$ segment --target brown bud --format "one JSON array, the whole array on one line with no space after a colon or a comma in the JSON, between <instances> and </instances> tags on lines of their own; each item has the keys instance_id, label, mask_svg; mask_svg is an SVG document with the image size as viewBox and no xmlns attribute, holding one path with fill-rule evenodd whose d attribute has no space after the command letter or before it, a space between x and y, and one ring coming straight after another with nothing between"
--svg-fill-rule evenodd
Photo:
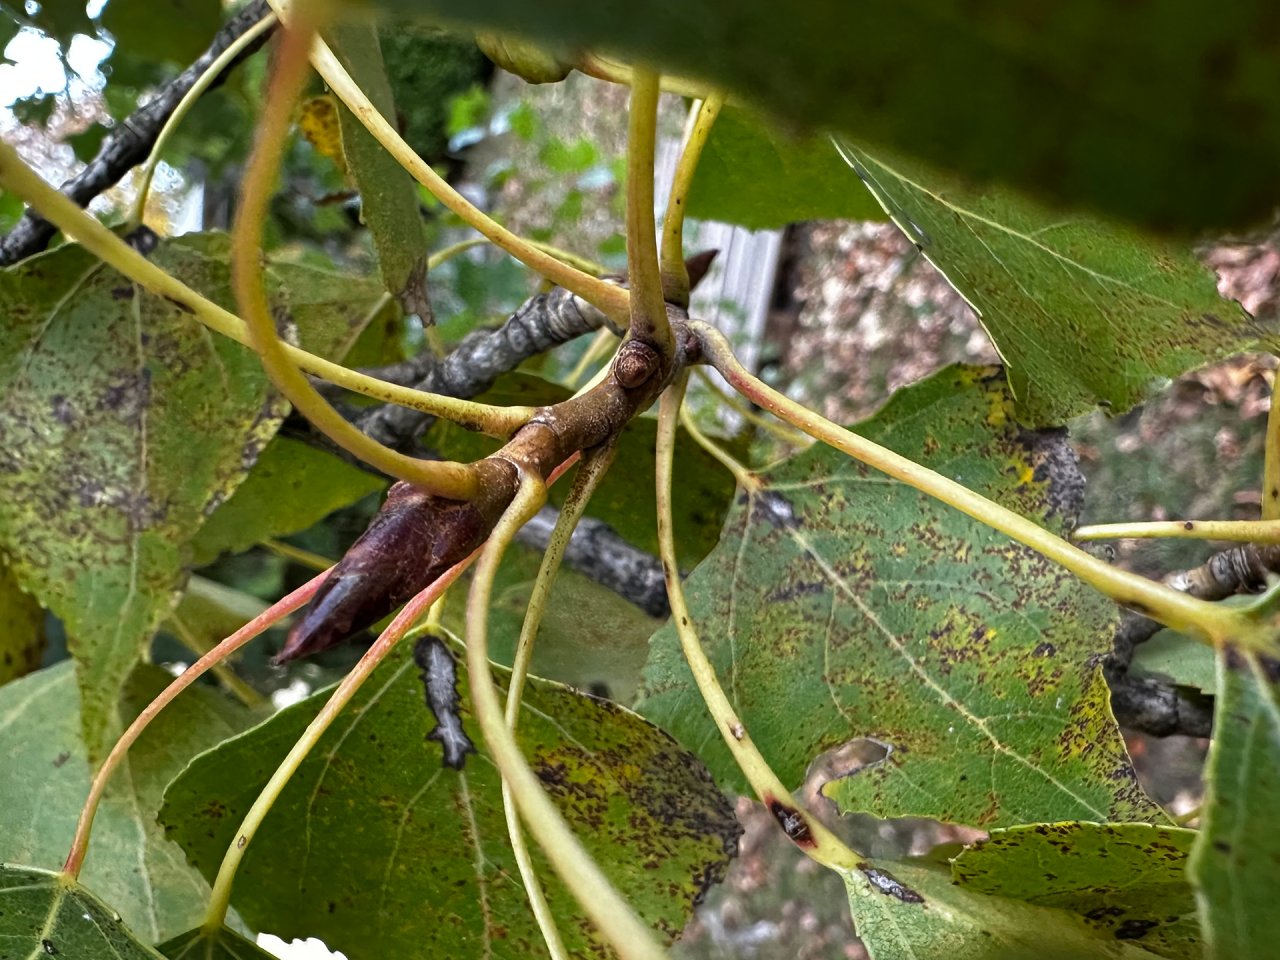
<instances>
[{"instance_id":1,"label":"brown bud","mask_svg":"<svg viewBox=\"0 0 1280 960\"><path fill-rule=\"evenodd\" d=\"M275 662L283 663L330 648L385 616L414 596L479 546L488 536L497 517L514 492L514 469L504 461L486 460L477 465L489 467L486 478L493 497L477 502L451 501L429 495L406 482L393 484L386 501L365 532L331 571L292 630Z\"/></svg>"},{"instance_id":2,"label":"brown bud","mask_svg":"<svg viewBox=\"0 0 1280 960\"><path fill-rule=\"evenodd\" d=\"M659 370L660 358L656 350L650 345L642 341L630 340L622 345L615 361L613 375L618 384L627 390L641 386Z\"/></svg>"}]
</instances>

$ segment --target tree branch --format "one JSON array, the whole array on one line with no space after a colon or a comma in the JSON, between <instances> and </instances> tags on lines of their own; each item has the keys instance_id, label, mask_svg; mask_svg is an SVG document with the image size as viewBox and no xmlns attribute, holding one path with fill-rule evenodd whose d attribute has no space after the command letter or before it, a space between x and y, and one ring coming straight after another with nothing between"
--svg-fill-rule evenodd
<instances>
[{"instance_id":1,"label":"tree branch","mask_svg":"<svg viewBox=\"0 0 1280 960\"><path fill-rule=\"evenodd\" d=\"M1129 673L1127 667L1114 671L1108 666L1107 677L1112 693L1112 708L1117 721L1121 726L1159 737L1178 735L1196 737L1209 737L1212 732L1214 698L1196 690Z\"/></svg>"},{"instance_id":2,"label":"tree branch","mask_svg":"<svg viewBox=\"0 0 1280 960\"><path fill-rule=\"evenodd\" d=\"M472 332L439 361L428 351L406 361L365 371L380 379L460 399L471 399L490 387L501 375L514 370L525 360L607 325L620 336L625 332L613 326L599 309L560 286L528 299L499 327ZM417 439L434 423L434 417L391 404L362 411L353 418L362 431L392 449L409 452ZM704 278L718 252L710 249L687 258L686 265L692 289ZM626 278L606 278L625 286ZM331 396L332 390L321 387L321 392Z\"/></svg>"},{"instance_id":3,"label":"tree branch","mask_svg":"<svg viewBox=\"0 0 1280 960\"><path fill-rule=\"evenodd\" d=\"M62 184L60 191L82 207L118 182L133 168L146 160L166 121L183 97L224 50L271 12L265 0L253 0L220 29L205 52L177 76L159 89L153 98L122 121L104 139L96 156L79 174ZM8 266L45 249L58 230L50 223L29 209L17 225L0 240L0 266ZM208 88L215 89L234 68L260 48L272 31L267 31L261 38L247 46Z\"/></svg>"},{"instance_id":4,"label":"tree branch","mask_svg":"<svg viewBox=\"0 0 1280 960\"><path fill-rule=\"evenodd\" d=\"M1268 575L1280 573L1280 545L1241 544L1218 552L1197 568L1168 575L1165 579L1167 585L1202 600L1217 601L1237 593L1257 593L1266 586ZM1135 613L1126 612L1117 631L1116 646L1118 652L1123 648L1131 654L1133 646L1146 641L1162 628L1159 623Z\"/></svg>"},{"instance_id":5,"label":"tree branch","mask_svg":"<svg viewBox=\"0 0 1280 960\"><path fill-rule=\"evenodd\" d=\"M1214 698L1193 689L1130 673L1129 666L1136 646L1147 641L1161 629L1161 624L1136 614L1126 611L1115 634L1113 652L1104 668L1112 694L1112 709L1120 725L1155 736L1178 735L1208 738L1212 732ZM1199 567L1173 574L1164 579L1168 585L1199 599L1217 601L1237 593L1254 593L1264 588L1269 574L1280 573L1280 545L1241 544L1216 553Z\"/></svg>"},{"instance_id":6,"label":"tree branch","mask_svg":"<svg viewBox=\"0 0 1280 960\"><path fill-rule=\"evenodd\" d=\"M395 377L419 376L413 387L461 399L473 398L487 389L503 374L512 371L527 359L607 324L603 312L562 287L530 298L500 327L472 332L438 362L428 351L389 370ZM390 403L359 414L354 421L362 432L393 449L405 450L434 423L435 417Z\"/></svg>"},{"instance_id":7,"label":"tree branch","mask_svg":"<svg viewBox=\"0 0 1280 960\"><path fill-rule=\"evenodd\" d=\"M659 558L626 543L606 522L590 517L582 517L571 538L563 560L569 566L634 604L652 617L665 618L670 612ZM519 542L539 550L546 550L559 512L551 507L545 507L525 525L517 536Z\"/></svg>"}]
</instances>

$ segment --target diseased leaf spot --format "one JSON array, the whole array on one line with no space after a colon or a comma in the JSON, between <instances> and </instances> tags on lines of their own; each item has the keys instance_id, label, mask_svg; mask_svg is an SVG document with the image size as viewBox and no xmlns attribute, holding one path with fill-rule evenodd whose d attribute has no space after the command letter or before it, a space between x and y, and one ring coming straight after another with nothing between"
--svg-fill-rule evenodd
<instances>
[{"instance_id":1,"label":"diseased leaf spot","mask_svg":"<svg viewBox=\"0 0 1280 960\"><path fill-rule=\"evenodd\" d=\"M457 665L452 654L441 638L427 632L415 641L413 659L420 669L427 707L435 715L437 726L427 734L427 738L439 742L443 749L443 762L446 767L456 770L462 770L467 754L476 752L475 746L465 731L459 711L460 699L457 690Z\"/></svg>"},{"instance_id":2,"label":"diseased leaf spot","mask_svg":"<svg viewBox=\"0 0 1280 960\"><path fill-rule=\"evenodd\" d=\"M881 893L895 898L905 903L919 904L924 902L924 897L913 889L901 883L891 874L873 867L866 863L859 863L858 868L867 878L873 887Z\"/></svg>"},{"instance_id":3,"label":"diseased leaf spot","mask_svg":"<svg viewBox=\"0 0 1280 960\"><path fill-rule=\"evenodd\" d=\"M812 847L816 845L805 816L798 809L774 799L766 798L768 808L783 830L787 837L797 845L803 847Z\"/></svg>"},{"instance_id":4,"label":"diseased leaf spot","mask_svg":"<svg viewBox=\"0 0 1280 960\"><path fill-rule=\"evenodd\" d=\"M1149 931L1159 925L1159 921L1153 920L1143 920L1131 918L1123 921L1117 928L1114 935L1116 939L1126 940L1143 938Z\"/></svg>"}]
</instances>

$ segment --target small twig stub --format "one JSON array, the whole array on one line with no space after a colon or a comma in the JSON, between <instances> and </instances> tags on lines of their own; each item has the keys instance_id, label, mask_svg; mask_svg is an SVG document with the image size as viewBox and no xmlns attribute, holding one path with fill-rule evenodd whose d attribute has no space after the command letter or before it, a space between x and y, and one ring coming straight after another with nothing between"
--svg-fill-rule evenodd
<instances>
[{"instance_id":1,"label":"small twig stub","mask_svg":"<svg viewBox=\"0 0 1280 960\"><path fill-rule=\"evenodd\" d=\"M474 744L465 732L459 711L460 699L457 690L457 665L452 653L439 637L427 632L416 640L413 654L415 662L419 667L424 688L426 705L436 719L437 726L427 735L427 739L439 742L443 749L443 762L446 767L457 770L462 768L467 754L477 752Z\"/></svg>"}]
</instances>

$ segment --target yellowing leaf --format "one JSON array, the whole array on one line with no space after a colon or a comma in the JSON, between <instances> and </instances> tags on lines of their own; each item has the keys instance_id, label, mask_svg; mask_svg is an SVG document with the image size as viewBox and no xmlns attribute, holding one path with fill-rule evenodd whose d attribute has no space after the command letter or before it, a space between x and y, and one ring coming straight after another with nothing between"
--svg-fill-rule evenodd
<instances>
[{"instance_id":1,"label":"yellowing leaf","mask_svg":"<svg viewBox=\"0 0 1280 960\"><path fill-rule=\"evenodd\" d=\"M299 106L297 123L300 131L317 152L331 161L346 176L348 172L338 115L339 107L336 98L329 93L308 98Z\"/></svg>"},{"instance_id":2,"label":"yellowing leaf","mask_svg":"<svg viewBox=\"0 0 1280 960\"><path fill-rule=\"evenodd\" d=\"M825 792L843 809L885 817L920 816L987 827L1056 819L1157 820L1163 816L1139 787L1111 710L1101 667L1115 624L1114 605L1052 563L952 509L828 448L816 446L759 474L763 490L739 493L719 545L687 580L691 614L725 689L761 751L789 787L798 787L810 763L824 751L863 737L884 745L885 759L826 785ZM1062 431L1036 433L1017 425L1007 385L993 368L952 367L900 393L857 431L1053 528L1072 522L1083 487ZM670 626L653 636L639 709L705 758L724 784L743 790L742 781L698 695Z\"/></svg>"}]
</instances>

